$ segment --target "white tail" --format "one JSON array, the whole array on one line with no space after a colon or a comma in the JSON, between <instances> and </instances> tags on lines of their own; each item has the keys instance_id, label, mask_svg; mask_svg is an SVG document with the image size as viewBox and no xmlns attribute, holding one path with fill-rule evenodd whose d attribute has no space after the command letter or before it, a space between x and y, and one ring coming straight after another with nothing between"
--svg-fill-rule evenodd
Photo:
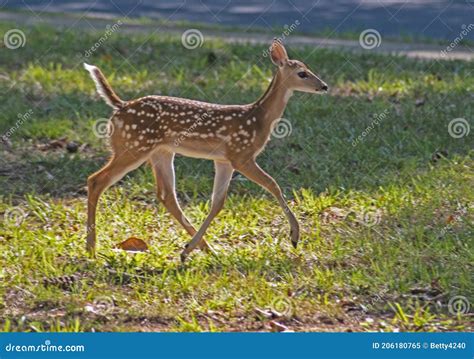
<instances>
[{"instance_id":1,"label":"white tail","mask_svg":"<svg viewBox=\"0 0 474 359\"><path fill-rule=\"evenodd\" d=\"M99 94L105 101L108 105L115 109L122 107L124 103L115 93L108 82L105 77L100 70L95 66L90 65L84 62L84 67L90 74L96 86L97 91Z\"/></svg>"},{"instance_id":2,"label":"white tail","mask_svg":"<svg viewBox=\"0 0 474 359\"><path fill-rule=\"evenodd\" d=\"M110 140L113 155L108 164L88 178L88 226L87 249L91 254L95 253L96 239L95 222L97 202L102 192L129 172L148 160L152 167L156 182L158 198L168 210L192 237L180 256L183 261L195 247L212 250L203 238L208 227L223 206L234 169L267 190L276 197L290 223L292 244L296 247L299 237L299 226L296 218L288 206L276 181L259 167L255 160L268 141L273 128L282 115L288 100L294 90L314 93L327 91L328 87L300 61L288 59L287 52L280 42L274 41L270 49L271 60L278 68L269 87L262 97L254 103L246 105L221 105L164 96L148 96L125 103L117 97L98 68L89 65L85 65L95 81L98 91L108 104L117 109L109 122L113 129ZM193 157L209 159L215 161L215 178L210 212L198 232L183 213L177 201L175 190L175 177L173 163L175 153Z\"/></svg>"}]
</instances>

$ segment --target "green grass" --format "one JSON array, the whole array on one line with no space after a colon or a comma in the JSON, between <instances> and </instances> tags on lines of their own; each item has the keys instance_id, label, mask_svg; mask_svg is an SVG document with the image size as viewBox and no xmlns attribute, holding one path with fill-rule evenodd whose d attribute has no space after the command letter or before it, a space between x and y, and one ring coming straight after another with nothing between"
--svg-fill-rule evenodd
<instances>
[{"instance_id":1,"label":"green grass","mask_svg":"<svg viewBox=\"0 0 474 359\"><path fill-rule=\"evenodd\" d=\"M354 54L318 49L289 49L290 56L304 61L332 87L329 96L295 94L284 115L293 124L290 136L272 139L258 162L279 181L302 226L302 242L296 251L290 246L287 221L273 199L241 176L234 178L226 205L205 235L219 253L218 258L195 251L184 267L179 261L179 253L189 238L156 201L150 169L140 168L104 194L98 215L99 258L92 260L85 255L86 177L105 163L108 155L105 141L94 136L93 125L97 119L110 116L110 109L95 95L93 83L81 66L83 61L100 66L121 98L129 99L149 94L165 94L224 103L250 103L266 89L273 67L263 55L264 47L205 40L202 48L186 50L178 37L116 33L86 60L83 54L104 34L59 31L46 27L23 28L27 45L14 51L0 47L0 134L8 134L8 144L1 145L0 164L0 330L9 331L171 331L270 331L270 320L256 310L274 310L275 320L294 330L411 331L473 330L470 315L452 315L448 309L449 299L460 294L473 303L473 133L458 139L450 136L447 125L455 118L464 118L473 126L474 63L470 62L417 61L404 58L370 54ZM179 197L187 214L197 226L208 213L213 174L212 163L179 157L176 161ZM130 254L113 249L116 244L132 236L144 239L150 246L149 253ZM81 146L76 154L47 144L65 137ZM0 23L0 34L16 26ZM70 278L70 283L59 283L60 278ZM368 128L366 136L354 142Z\"/></svg>"}]
</instances>

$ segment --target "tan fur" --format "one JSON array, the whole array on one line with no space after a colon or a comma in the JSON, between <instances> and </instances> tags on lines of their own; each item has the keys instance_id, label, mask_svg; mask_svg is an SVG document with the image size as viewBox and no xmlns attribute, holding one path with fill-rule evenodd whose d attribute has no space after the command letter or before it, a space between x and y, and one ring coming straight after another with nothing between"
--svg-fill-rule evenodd
<instances>
[{"instance_id":1,"label":"tan fur","mask_svg":"<svg viewBox=\"0 0 474 359\"><path fill-rule=\"evenodd\" d=\"M88 65L86 67L96 83L99 92L109 105L116 109L110 121L112 128L110 141L113 154L111 161L101 170L89 177L88 230L87 248L90 253L95 253L95 216L97 203L100 195L106 188L116 182L129 171L148 161L152 164L157 182L157 194L169 194L159 198L176 219L184 226L193 237L181 255L182 261L197 246L210 250L209 246L202 237L212 220L222 208L233 171L237 170L272 193L277 199L287 215L291 228L292 243L296 246L299 236L299 228L295 217L288 207L276 182L256 164L255 159L263 150L270 137L273 128L281 117L288 101L294 90L316 93L327 89L327 85L315 75L300 61L288 59L286 51L281 43L274 41L270 49L271 60L278 68L269 88L262 97L252 104L244 105L222 105L165 96L149 96L126 102L120 99L114 92L98 68ZM174 176L172 163L175 152L186 156L214 160L216 167L216 174L210 214L197 232L185 217L176 201L174 190ZM169 180L161 181L159 171L166 172L161 174ZM297 74L303 71L307 74L303 79Z\"/></svg>"}]
</instances>

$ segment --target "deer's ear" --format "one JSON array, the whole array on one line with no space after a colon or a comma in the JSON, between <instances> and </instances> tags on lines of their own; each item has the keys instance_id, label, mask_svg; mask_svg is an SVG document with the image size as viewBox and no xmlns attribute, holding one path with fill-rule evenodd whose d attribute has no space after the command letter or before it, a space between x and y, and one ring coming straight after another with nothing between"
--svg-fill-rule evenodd
<instances>
[{"instance_id":1,"label":"deer's ear","mask_svg":"<svg viewBox=\"0 0 474 359\"><path fill-rule=\"evenodd\" d=\"M274 39L271 46L270 47L270 56L273 63L278 66L283 66L286 62L288 60L288 56L286 51L284 47L281 43L281 42L276 39Z\"/></svg>"}]
</instances>

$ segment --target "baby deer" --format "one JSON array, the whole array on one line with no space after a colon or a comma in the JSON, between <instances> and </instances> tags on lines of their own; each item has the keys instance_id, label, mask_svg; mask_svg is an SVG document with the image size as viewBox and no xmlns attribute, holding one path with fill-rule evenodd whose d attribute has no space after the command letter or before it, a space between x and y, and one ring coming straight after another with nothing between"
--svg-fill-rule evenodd
<instances>
[{"instance_id":1,"label":"baby deer","mask_svg":"<svg viewBox=\"0 0 474 359\"><path fill-rule=\"evenodd\" d=\"M162 96L148 96L130 101L123 101L114 92L98 67L84 64L95 83L98 93L114 110L109 122L112 157L106 165L88 178L88 200L87 249L94 256L96 243L96 210L99 197L104 190L119 180L130 171L135 169L146 161L150 163L155 177L158 197L167 209L192 237L181 254L182 262L195 247L213 251L203 237L211 222L223 207L234 169L269 191L278 201L288 219L291 229L291 242L295 248L300 237L298 221L288 206L276 181L258 166L255 159L263 150L271 135L272 130L282 115L289 99L294 90L313 93L327 91L329 87L300 61L290 60L284 47L279 41L274 40L269 50L271 59L277 70L267 90L256 102L245 105L220 105L179 98ZM191 157L213 160L215 164L215 175L210 212L198 232L183 213L177 201L175 190L175 176L173 162L175 153Z\"/></svg>"}]
</instances>

